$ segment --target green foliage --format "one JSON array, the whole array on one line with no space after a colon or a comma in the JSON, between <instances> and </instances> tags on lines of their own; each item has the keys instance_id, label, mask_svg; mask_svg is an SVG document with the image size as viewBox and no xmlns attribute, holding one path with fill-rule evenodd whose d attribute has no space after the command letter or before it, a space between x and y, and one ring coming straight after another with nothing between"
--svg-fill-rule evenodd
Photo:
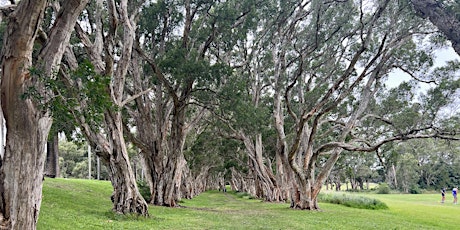
<instances>
[{"instance_id":1,"label":"green foliage","mask_svg":"<svg viewBox=\"0 0 460 230\"><path fill-rule=\"evenodd\" d=\"M366 186L365 182L370 181L377 178L377 173L375 169L372 169L372 165L375 163L374 158L375 156L371 154L359 152L352 152L344 151L344 157L339 158L331 173L329 178L333 182L339 179L342 181L353 181L357 187L353 187L352 183L352 189L348 188L347 192L348 191L362 191Z\"/></svg>"},{"instance_id":2,"label":"green foliage","mask_svg":"<svg viewBox=\"0 0 460 230\"><path fill-rule=\"evenodd\" d=\"M76 178L83 178L88 177L88 160L86 159L84 160L76 163L75 166L72 171L71 175Z\"/></svg>"},{"instance_id":3,"label":"green foliage","mask_svg":"<svg viewBox=\"0 0 460 230\"><path fill-rule=\"evenodd\" d=\"M156 34L160 34L164 31L168 33L171 33L184 17L181 12L177 8L179 7L176 1L168 1L162 0L154 2L145 5L142 11L139 24L140 30L146 34L150 34L154 35ZM165 16L167 15L170 17L169 20L165 21ZM152 39L156 42L159 37L155 37L150 39ZM168 26L166 28L162 28L163 24Z\"/></svg>"},{"instance_id":4,"label":"green foliage","mask_svg":"<svg viewBox=\"0 0 460 230\"><path fill-rule=\"evenodd\" d=\"M59 159L60 173L62 177L67 178L88 178L88 163L87 150L85 145L78 145L73 142L66 141L64 140L60 140L59 145ZM92 170L91 175L96 178L97 168L96 156L92 154ZM106 167L101 163L100 179L108 179L108 172Z\"/></svg>"},{"instance_id":5,"label":"green foliage","mask_svg":"<svg viewBox=\"0 0 460 230\"><path fill-rule=\"evenodd\" d=\"M398 144L393 150L398 157L392 162L396 167L396 172L398 184L396 188L407 193L419 193L426 189L437 190L441 187L453 187L458 183L460 176L460 156L458 150L459 143L455 142L430 139L424 139L420 140L410 140L406 142Z\"/></svg>"},{"instance_id":6,"label":"green foliage","mask_svg":"<svg viewBox=\"0 0 460 230\"><path fill-rule=\"evenodd\" d=\"M145 200L149 203L151 199L151 195L149 186L147 182L142 180L137 180L137 185L140 193Z\"/></svg>"},{"instance_id":7,"label":"green foliage","mask_svg":"<svg viewBox=\"0 0 460 230\"><path fill-rule=\"evenodd\" d=\"M411 192L412 188L416 185L421 176L417 166L421 163L415 156L403 150L398 152L399 156L396 165L396 175L398 183L397 188L404 192Z\"/></svg>"},{"instance_id":8,"label":"green foliage","mask_svg":"<svg viewBox=\"0 0 460 230\"><path fill-rule=\"evenodd\" d=\"M343 205L349 207L364 209L370 209L374 210L381 209L388 209L388 206L384 203L376 199L372 198L364 197L362 196L348 195L344 193L340 194L326 194L320 193L318 199L320 202L324 202Z\"/></svg>"},{"instance_id":9,"label":"green foliage","mask_svg":"<svg viewBox=\"0 0 460 230\"><path fill-rule=\"evenodd\" d=\"M421 100L428 113L428 115L433 116L437 114L440 109L450 104L454 101L456 93L460 87L460 80L459 76L460 66L460 61L450 61L444 66L435 68L432 72L433 77L435 78L437 83L436 87L431 88L427 91L425 95L422 95Z\"/></svg>"},{"instance_id":10,"label":"green foliage","mask_svg":"<svg viewBox=\"0 0 460 230\"><path fill-rule=\"evenodd\" d=\"M379 194L390 194L391 190L388 184L386 183L380 183L376 189L378 195Z\"/></svg>"},{"instance_id":11,"label":"green foliage","mask_svg":"<svg viewBox=\"0 0 460 230\"><path fill-rule=\"evenodd\" d=\"M96 73L93 66L88 60L80 62L78 68L67 75L70 77L58 76L44 76L41 70L34 68L30 69L31 75L35 76L44 84L46 89L43 93L35 86L30 87L22 96L23 99L28 98L32 99L37 102L40 107L45 110L49 109L57 124L55 129L66 132L67 136L71 136L77 125L75 121L82 118L92 127L99 127L104 117L104 112L117 109L112 102L108 90L110 82L110 77L100 75Z\"/></svg>"},{"instance_id":12,"label":"green foliage","mask_svg":"<svg viewBox=\"0 0 460 230\"><path fill-rule=\"evenodd\" d=\"M258 106L255 106L252 97L250 89L251 88L250 83L246 78L234 75L227 79L226 84L222 86L217 96L219 103L219 108L223 117L235 128L244 130L246 134L263 133L267 132L270 128L271 120L271 111L272 99L268 98L261 98ZM222 127L226 127L223 123Z\"/></svg>"},{"instance_id":13,"label":"green foliage","mask_svg":"<svg viewBox=\"0 0 460 230\"><path fill-rule=\"evenodd\" d=\"M422 194L422 190L420 189L418 185L414 184L415 185L412 185L409 191L411 194Z\"/></svg>"},{"instance_id":14,"label":"green foliage","mask_svg":"<svg viewBox=\"0 0 460 230\"><path fill-rule=\"evenodd\" d=\"M87 154L85 149L71 142L64 141L60 141L59 146L60 163L59 161L60 168L60 172L62 177L72 177L77 178L78 176L74 174L74 169L78 163L82 162L86 162L87 165L86 153ZM87 174L86 172L86 176L87 178Z\"/></svg>"},{"instance_id":15,"label":"green foliage","mask_svg":"<svg viewBox=\"0 0 460 230\"><path fill-rule=\"evenodd\" d=\"M216 136L217 131L211 128L205 130L195 137L194 141L190 145L184 153L192 172L196 175L204 168L209 167L210 174L218 174L223 173L224 178L230 179L231 175L231 171L230 170L232 167L238 171L243 172L247 171L247 166L238 162L247 162L247 154L242 151L242 143L238 141L230 139L223 139L217 135Z\"/></svg>"}]
</instances>

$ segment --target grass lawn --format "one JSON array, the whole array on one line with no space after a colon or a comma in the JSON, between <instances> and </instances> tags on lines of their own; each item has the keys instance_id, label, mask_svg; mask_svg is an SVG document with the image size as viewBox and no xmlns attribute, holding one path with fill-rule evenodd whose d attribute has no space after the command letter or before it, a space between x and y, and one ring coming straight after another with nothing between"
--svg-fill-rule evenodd
<instances>
[{"instance_id":1,"label":"grass lawn","mask_svg":"<svg viewBox=\"0 0 460 230\"><path fill-rule=\"evenodd\" d=\"M457 213L460 212L460 206L453 205L449 195L446 204L440 204L440 194L407 195L392 194L388 195L366 194L355 194L376 198L388 204L389 210L366 210L346 207L339 205L320 203L322 211L318 212L301 211L289 209L289 204L273 204L245 198L238 198L235 194L212 191L204 193L191 200L184 200L181 204L183 208L168 208L151 206L149 210L151 217L147 218L128 217L116 215L111 212L111 204L110 197L112 189L110 182L104 181L65 179L52 179L46 178L43 190L43 198L38 225L38 229L456 229L460 220Z\"/></svg>"}]
</instances>

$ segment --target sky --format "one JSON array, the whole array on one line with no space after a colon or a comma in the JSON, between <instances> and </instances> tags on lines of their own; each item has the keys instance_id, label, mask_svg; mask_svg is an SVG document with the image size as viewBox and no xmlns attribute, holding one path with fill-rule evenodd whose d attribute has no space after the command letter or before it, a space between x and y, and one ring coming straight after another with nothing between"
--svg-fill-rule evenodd
<instances>
[{"instance_id":1,"label":"sky","mask_svg":"<svg viewBox=\"0 0 460 230\"><path fill-rule=\"evenodd\" d=\"M434 63L435 67L444 65L447 61L456 60L460 60L460 56L455 52L451 46L442 49L440 49L435 52L436 56ZM405 73L400 70L395 70L390 73L388 79L385 83L386 84L388 88L393 88L397 86L404 81L408 81L412 78L407 74ZM420 87L423 89L424 88L429 88L429 85L425 83L420 83Z\"/></svg>"}]
</instances>

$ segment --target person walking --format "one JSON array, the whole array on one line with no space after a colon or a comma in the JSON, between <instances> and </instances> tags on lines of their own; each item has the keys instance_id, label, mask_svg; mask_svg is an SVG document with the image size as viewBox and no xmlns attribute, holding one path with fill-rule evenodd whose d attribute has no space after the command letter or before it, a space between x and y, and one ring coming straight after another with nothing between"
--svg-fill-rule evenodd
<instances>
[{"instance_id":1,"label":"person walking","mask_svg":"<svg viewBox=\"0 0 460 230\"><path fill-rule=\"evenodd\" d=\"M452 196L453 194L454 199L453 203L456 204L457 204L457 199L458 187L454 187L452 191Z\"/></svg>"},{"instance_id":2,"label":"person walking","mask_svg":"<svg viewBox=\"0 0 460 230\"><path fill-rule=\"evenodd\" d=\"M441 203L444 203L445 202L445 198L446 188L442 188L441 191L442 196L442 200Z\"/></svg>"}]
</instances>

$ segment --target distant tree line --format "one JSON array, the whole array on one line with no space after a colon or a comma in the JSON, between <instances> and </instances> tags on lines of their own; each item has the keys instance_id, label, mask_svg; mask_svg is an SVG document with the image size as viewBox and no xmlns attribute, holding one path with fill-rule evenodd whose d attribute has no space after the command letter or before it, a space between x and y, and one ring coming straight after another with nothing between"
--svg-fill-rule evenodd
<instances>
[{"instance_id":1,"label":"distant tree line","mask_svg":"<svg viewBox=\"0 0 460 230\"><path fill-rule=\"evenodd\" d=\"M458 186L460 177L460 162L459 147L458 143L432 140L414 140L389 146L377 154L370 155L366 153L351 153L341 159L331 173L327 182L329 185L333 184L335 189L345 188L354 191L369 189L369 183L387 183L392 189L407 193L420 193L424 191L436 191L442 188L452 188ZM345 187L345 182L350 185Z\"/></svg>"}]
</instances>

